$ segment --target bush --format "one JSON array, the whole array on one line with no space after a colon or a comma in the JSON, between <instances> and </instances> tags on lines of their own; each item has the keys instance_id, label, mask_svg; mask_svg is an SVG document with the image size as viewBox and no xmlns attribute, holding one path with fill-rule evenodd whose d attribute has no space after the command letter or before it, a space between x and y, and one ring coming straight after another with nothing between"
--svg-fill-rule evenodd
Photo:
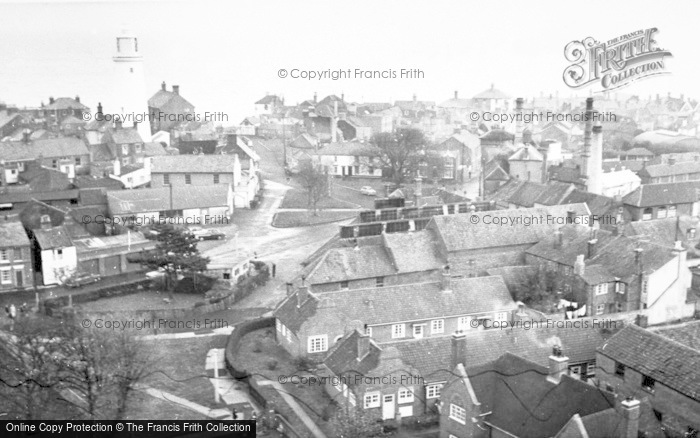
<instances>
[{"instance_id":1,"label":"bush","mask_svg":"<svg viewBox=\"0 0 700 438\"><path fill-rule=\"evenodd\" d=\"M252 349L253 352L258 353L262 352L262 342L259 340L255 340L254 345Z\"/></svg>"},{"instance_id":2,"label":"bush","mask_svg":"<svg viewBox=\"0 0 700 438\"><path fill-rule=\"evenodd\" d=\"M266 365L267 369L271 371L276 369L278 364L277 360L271 359L266 362Z\"/></svg>"},{"instance_id":3,"label":"bush","mask_svg":"<svg viewBox=\"0 0 700 438\"><path fill-rule=\"evenodd\" d=\"M206 305L206 303L202 301L197 301L199 302L195 302L194 306L195 308L200 307Z\"/></svg>"},{"instance_id":4,"label":"bush","mask_svg":"<svg viewBox=\"0 0 700 438\"><path fill-rule=\"evenodd\" d=\"M293 360L293 364L297 371L307 371L313 369L315 366L314 362L308 358L307 357L299 356L300 357L295 357Z\"/></svg>"}]
</instances>

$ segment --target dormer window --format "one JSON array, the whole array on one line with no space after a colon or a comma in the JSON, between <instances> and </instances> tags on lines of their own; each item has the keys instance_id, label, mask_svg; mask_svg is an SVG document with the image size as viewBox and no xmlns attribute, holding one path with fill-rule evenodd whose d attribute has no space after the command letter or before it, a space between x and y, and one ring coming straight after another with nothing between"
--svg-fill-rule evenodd
<instances>
[{"instance_id":1,"label":"dormer window","mask_svg":"<svg viewBox=\"0 0 700 438\"><path fill-rule=\"evenodd\" d=\"M642 383L642 387L645 391L653 393L654 391L655 383L655 379L645 375L643 375Z\"/></svg>"}]
</instances>

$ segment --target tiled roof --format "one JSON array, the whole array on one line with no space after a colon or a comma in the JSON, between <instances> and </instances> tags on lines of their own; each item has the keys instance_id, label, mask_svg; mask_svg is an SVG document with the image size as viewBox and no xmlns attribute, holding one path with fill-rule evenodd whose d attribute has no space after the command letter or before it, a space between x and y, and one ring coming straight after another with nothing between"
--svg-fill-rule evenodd
<instances>
[{"instance_id":1,"label":"tiled roof","mask_svg":"<svg viewBox=\"0 0 700 438\"><path fill-rule=\"evenodd\" d=\"M367 375L379 365L380 358L382 351L373 341L370 341L369 352L362 360L358 361L358 339L362 336L357 330L353 330L335 344L322 363L337 376L346 375L350 372L357 373L361 375Z\"/></svg>"},{"instance_id":2,"label":"tiled roof","mask_svg":"<svg viewBox=\"0 0 700 438\"><path fill-rule=\"evenodd\" d=\"M0 142L0 156L7 161L33 160L41 156L45 158L59 158L86 155L89 154L87 147L83 141L75 137L61 137L57 138L38 140L29 143L19 142Z\"/></svg>"},{"instance_id":3,"label":"tiled roof","mask_svg":"<svg viewBox=\"0 0 700 438\"><path fill-rule=\"evenodd\" d=\"M626 195L623 199L623 204L639 207L648 207L665 205L686 204L697 202L700 198L700 181L686 181L684 182L649 184L642 185L632 192Z\"/></svg>"},{"instance_id":4,"label":"tiled roof","mask_svg":"<svg viewBox=\"0 0 700 438\"><path fill-rule=\"evenodd\" d=\"M355 142L347 142L345 143L331 143L319 149L316 153L317 155L334 156L363 156L374 157L379 155L380 153L379 149L371 145Z\"/></svg>"},{"instance_id":5,"label":"tiled roof","mask_svg":"<svg viewBox=\"0 0 700 438\"><path fill-rule=\"evenodd\" d=\"M78 175L74 180L74 185L80 189L97 188L103 188L117 190L121 189L124 187L122 182L111 178L95 178L90 176L84 175Z\"/></svg>"},{"instance_id":6,"label":"tiled roof","mask_svg":"<svg viewBox=\"0 0 700 438\"><path fill-rule=\"evenodd\" d=\"M144 145L144 154L151 157L156 156L167 155L165 149L162 144L155 142L145 142Z\"/></svg>"},{"instance_id":7,"label":"tiled roof","mask_svg":"<svg viewBox=\"0 0 700 438\"><path fill-rule=\"evenodd\" d=\"M694 349L656 333L631 324L606 342L598 351L602 354L624 365L652 378L658 382L696 401L700 401L700 351Z\"/></svg>"},{"instance_id":8,"label":"tiled roof","mask_svg":"<svg viewBox=\"0 0 700 438\"><path fill-rule=\"evenodd\" d=\"M16 247L29 246L30 242L24 228L20 222L12 222L2 221L0 224L0 247Z\"/></svg>"},{"instance_id":9,"label":"tiled roof","mask_svg":"<svg viewBox=\"0 0 700 438\"><path fill-rule=\"evenodd\" d=\"M0 110L0 127L2 127L14 120L14 119L22 116L18 113L10 113L6 110L2 110L1 112Z\"/></svg>"},{"instance_id":10,"label":"tiled roof","mask_svg":"<svg viewBox=\"0 0 700 438\"><path fill-rule=\"evenodd\" d=\"M391 233L383 235L386 248L390 255L398 272L402 273L415 272L439 269L445 265L445 261L440 256L435 243L435 237L430 230L419 231L421 232L407 233Z\"/></svg>"},{"instance_id":11,"label":"tiled roof","mask_svg":"<svg viewBox=\"0 0 700 438\"><path fill-rule=\"evenodd\" d=\"M640 170L639 173L644 176L652 177L652 178L669 176L700 173L700 161L688 161L686 162L682 162L671 164L663 164L647 165Z\"/></svg>"},{"instance_id":12,"label":"tiled roof","mask_svg":"<svg viewBox=\"0 0 700 438\"><path fill-rule=\"evenodd\" d=\"M75 110L80 109L82 110L89 109L88 107L72 98L66 97L55 98L54 103L48 105L43 108L49 110L60 110L73 109Z\"/></svg>"},{"instance_id":13,"label":"tiled roof","mask_svg":"<svg viewBox=\"0 0 700 438\"><path fill-rule=\"evenodd\" d=\"M605 172L599 175L602 187L605 189L628 185L628 183L638 187L642 180L630 169L624 169L611 172Z\"/></svg>"},{"instance_id":14,"label":"tiled roof","mask_svg":"<svg viewBox=\"0 0 700 438\"><path fill-rule=\"evenodd\" d=\"M111 137L115 144L120 144L143 143L143 140L137 130L133 128L122 128L118 129L113 129L111 132Z\"/></svg>"},{"instance_id":15,"label":"tiled roof","mask_svg":"<svg viewBox=\"0 0 700 438\"><path fill-rule=\"evenodd\" d=\"M569 266L573 266L578 255L583 254L588 258L588 243L594 236L597 240L596 248L599 249L605 247L615 239L611 232L604 230L595 230L587 226L581 225L568 225L560 228L559 230L562 234L562 243L561 247L555 247L557 236L553 235L546 236L544 239L532 247L526 250L526 253L532 255Z\"/></svg>"},{"instance_id":16,"label":"tiled roof","mask_svg":"<svg viewBox=\"0 0 700 438\"><path fill-rule=\"evenodd\" d=\"M525 285L531 276L537 273L537 267L533 266L505 266L507 267L491 268L486 270L487 274L493 276L501 276L509 290L513 293L514 291L519 289L523 285Z\"/></svg>"},{"instance_id":17,"label":"tiled roof","mask_svg":"<svg viewBox=\"0 0 700 438\"><path fill-rule=\"evenodd\" d=\"M644 166L644 162L640 160L622 160L620 161L604 161L602 164L602 168L604 172L618 171L619 170L628 169L633 172L638 173Z\"/></svg>"},{"instance_id":18,"label":"tiled roof","mask_svg":"<svg viewBox=\"0 0 700 438\"><path fill-rule=\"evenodd\" d=\"M359 246L355 248L336 248L328 250L307 276L307 281L311 284L319 284L366 278L389 276L397 273L390 258L383 246Z\"/></svg>"},{"instance_id":19,"label":"tiled roof","mask_svg":"<svg viewBox=\"0 0 700 438\"><path fill-rule=\"evenodd\" d=\"M57 191L70 189L74 188L67 175L55 169L44 168L42 167L28 170L20 174L21 179L28 183L32 190L37 191Z\"/></svg>"},{"instance_id":20,"label":"tiled roof","mask_svg":"<svg viewBox=\"0 0 700 438\"><path fill-rule=\"evenodd\" d=\"M636 148L628 149L630 150L620 152L620 155L628 155L639 156L654 156L655 154L647 149L642 147L634 147Z\"/></svg>"},{"instance_id":21,"label":"tiled roof","mask_svg":"<svg viewBox=\"0 0 700 438\"><path fill-rule=\"evenodd\" d=\"M526 217L542 217L547 218L548 215L559 218L566 218L568 211L573 211L576 216L589 215L589 211L585 203L523 209L515 209L478 212L474 213L478 221L471 218L473 214L459 214L433 217L429 226L436 228L448 252L484 248L492 248L515 245L534 244L551 234L561 226L551 221L544 220L533 223L529 226L505 226L493 223L493 218L506 218L516 220Z\"/></svg>"},{"instance_id":22,"label":"tiled roof","mask_svg":"<svg viewBox=\"0 0 700 438\"><path fill-rule=\"evenodd\" d=\"M487 163L484 173L485 180L498 181L506 181L510 180L510 176L508 174L500 165L501 164L493 160Z\"/></svg>"},{"instance_id":23,"label":"tiled roof","mask_svg":"<svg viewBox=\"0 0 700 438\"><path fill-rule=\"evenodd\" d=\"M228 185L221 184L209 186L173 186L172 190L172 204L171 209L176 210L199 208L223 207L228 205L228 201L230 189Z\"/></svg>"},{"instance_id":24,"label":"tiled roof","mask_svg":"<svg viewBox=\"0 0 700 438\"><path fill-rule=\"evenodd\" d=\"M543 161L544 159L543 155L534 147L530 145L523 145L518 150L507 159L510 161Z\"/></svg>"},{"instance_id":25,"label":"tiled roof","mask_svg":"<svg viewBox=\"0 0 700 438\"><path fill-rule=\"evenodd\" d=\"M496 89L492 86L491 88L484 91L475 95L472 99L509 99L510 97L506 94L500 90Z\"/></svg>"},{"instance_id":26,"label":"tiled roof","mask_svg":"<svg viewBox=\"0 0 700 438\"><path fill-rule=\"evenodd\" d=\"M34 236L42 250L60 248L64 248L73 246L68 232L65 226L59 226L57 227L37 229L33 230Z\"/></svg>"},{"instance_id":27,"label":"tiled roof","mask_svg":"<svg viewBox=\"0 0 700 438\"><path fill-rule=\"evenodd\" d=\"M152 173L228 173L233 172L235 159L235 155L216 155L200 154L196 155L190 154L185 155L180 155L172 156L168 155L153 157L152 162Z\"/></svg>"},{"instance_id":28,"label":"tiled roof","mask_svg":"<svg viewBox=\"0 0 700 438\"><path fill-rule=\"evenodd\" d=\"M557 205L562 204L562 201L571 193L575 190L575 186L572 184L552 182L548 183L533 203L543 205Z\"/></svg>"},{"instance_id":29,"label":"tiled roof","mask_svg":"<svg viewBox=\"0 0 700 438\"><path fill-rule=\"evenodd\" d=\"M260 105L281 104L281 101L279 97L275 95L267 95L254 103L257 105Z\"/></svg>"},{"instance_id":30,"label":"tiled roof","mask_svg":"<svg viewBox=\"0 0 700 438\"><path fill-rule=\"evenodd\" d=\"M293 148L306 149L314 149L317 144L318 144L318 140L314 137L305 133L300 135L292 141L289 146Z\"/></svg>"},{"instance_id":31,"label":"tiled roof","mask_svg":"<svg viewBox=\"0 0 700 438\"><path fill-rule=\"evenodd\" d=\"M318 298L312 294L309 294L309 299L305 300L299 308L297 305L297 291L283 300L274 311L274 316L278 319L290 330L294 333L298 333L303 323L307 320L315 315L318 308L319 302Z\"/></svg>"},{"instance_id":32,"label":"tiled roof","mask_svg":"<svg viewBox=\"0 0 700 438\"><path fill-rule=\"evenodd\" d=\"M118 215L132 213L144 213L170 210L170 187L162 187L160 188L155 188L131 190L107 191L107 200L111 214Z\"/></svg>"},{"instance_id":33,"label":"tiled roof","mask_svg":"<svg viewBox=\"0 0 700 438\"><path fill-rule=\"evenodd\" d=\"M611 437L620 436L622 423L624 416L619 402L616 407L584 416L580 420L587 434L585 437ZM639 434L647 438L666 438L666 434L660 422L656 419L653 408L650 402L647 398L643 398L640 403ZM568 435L565 435L566 438L572 438Z\"/></svg>"},{"instance_id":34,"label":"tiled roof","mask_svg":"<svg viewBox=\"0 0 700 438\"><path fill-rule=\"evenodd\" d=\"M492 129L480 137L482 141L495 141L499 142L514 141L514 135L507 132L507 131L500 129Z\"/></svg>"},{"instance_id":35,"label":"tiled roof","mask_svg":"<svg viewBox=\"0 0 700 438\"><path fill-rule=\"evenodd\" d=\"M561 182L580 184L584 181L581 176L581 172L579 168L572 167L560 165L561 166L552 166L548 169L549 179Z\"/></svg>"},{"instance_id":36,"label":"tiled roof","mask_svg":"<svg viewBox=\"0 0 700 438\"><path fill-rule=\"evenodd\" d=\"M585 203L588 207L592 215L601 216L605 214L610 213L612 208L616 205L614 199L604 196L584 191L579 189L575 189L564 198L559 204L572 204Z\"/></svg>"}]
</instances>

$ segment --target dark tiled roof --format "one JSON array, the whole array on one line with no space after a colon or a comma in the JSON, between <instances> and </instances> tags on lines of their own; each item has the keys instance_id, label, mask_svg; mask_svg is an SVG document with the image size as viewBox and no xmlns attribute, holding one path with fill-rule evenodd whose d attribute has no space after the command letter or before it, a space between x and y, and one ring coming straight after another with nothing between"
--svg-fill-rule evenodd
<instances>
[{"instance_id":1,"label":"dark tiled roof","mask_svg":"<svg viewBox=\"0 0 700 438\"><path fill-rule=\"evenodd\" d=\"M513 154L507 159L510 161L543 161L544 157L537 149L530 145L526 145L521 147Z\"/></svg>"},{"instance_id":2,"label":"dark tiled roof","mask_svg":"<svg viewBox=\"0 0 700 438\"><path fill-rule=\"evenodd\" d=\"M71 109L78 110L76 109L85 110L90 108L72 98L66 97L55 98L54 103L48 105L43 108L49 110L62 110Z\"/></svg>"},{"instance_id":3,"label":"dark tiled roof","mask_svg":"<svg viewBox=\"0 0 700 438\"><path fill-rule=\"evenodd\" d=\"M514 135L509 133L504 130L500 129L492 129L480 137L482 141L494 141L499 142L514 141Z\"/></svg>"},{"instance_id":4,"label":"dark tiled roof","mask_svg":"<svg viewBox=\"0 0 700 438\"><path fill-rule=\"evenodd\" d=\"M686 181L686 182L647 184L642 185L632 192L626 195L623 199L623 204L639 207L648 207L665 205L686 204L697 202L700 198L700 181Z\"/></svg>"},{"instance_id":5,"label":"dark tiled roof","mask_svg":"<svg viewBox=\"0 0 700 438\"><path fill-rule=\"evenodd\" d=\"M581 172L579 168L565 166L559 165L561 166L552 166L548 169L549 179L561 182L570 183L580 184L584 181L581 176Z\"/></svg>"},{"instance_id":6,"label":"dark tiled roof","mask_svg":"<svg viewBox=\"0 0 700 438\"><path fill-rule=\"evenodd\" d=\"M487 180L506 181L510 180L510 176L508 174L500 165L497 161L491 160L486 166L484 173L484 178Z\"/></svg>"},{"instance_id":7,"label":"dark tiled roof","mask_svg":"<svg viewBox=\"0 0 700 438\"><path fill-rule=\"evenodd\" d=\"M604 172L609 172L616 171L624 169L628 169L636 173L638 173L644 166L644 162L639 160L624 160L620 161L604 161L602 164L602 168Z\"/></svg>"},{"instance_id":8,"label":"dark tiled roof","mask_svg":"<svg viewBox=\"0 0 700 438\"><path fill-rule=\"evenodd\" d=\"M151 157L154 156L167 155L165 149L162 144L155 142L146 142L144 145L144 154Z\"/></svg>"},{"instance_id":9,"label":"dark tiled roof","mask_svg":"<svg viewBox=\"0 0 700 438\"><path fill-rule=\"evenodd\" d=\"M92 154L92 162L107 161L112 161L115 157L107 144L101 144L90 145L90 150Z\"/></svg>"},{"instance_id":10,"label":"dark tiled roof","mask_svg":"<svg viewBox=\"0 0 700 438\"><path fill-rule=\"evenodd\" d=\"M357 142L348 142L344 143L331 143L319 149L316 154L320 155L347 156L365 156L374 157L379 155L380 151L371 145Z\"/></svg>"},{"instance_id":11,"label":"dark tiled roof","mask_svg":"<svg viewBox=\"0 0 700 438\"><path fill-rule=\"evenodd\" d=\"M506 266L508 267L503 267L487 269L486 271L488 275L497 276L501 276L511 293L527 283L531 276L537 273L537 267L533 266Z\"/></svg>"},{"instance_id":12,"label":"dark tiled roof","mask_svg":"<svg viewBox=\"0 0 700 438\"><path fill-rule=\"evenodd\" d=\"M279 97L275 95L267 95L254 103L257 105L264 105L277 104L281 104L281 101Z\"/></svg>"},{"instance_id":13,"label":"dark tiled roof","mask_svg":"<svg viewBox=\"0 0 700 438\"><path fill-rule=\"evenodd\" d=\"M555 243L557 236L553 235L547 236L541 241L526 251L526 253L552 261L566 265L573 266L578 255L583 254L588 258L588 243L594 236L597 240L596 248L600 251L600 248L606 247L614 238L611 232L604 230L594 230L588 226L580 225L568 225L560 228L562 235L562 243L561 247L555 247Z\"/></svg>"},{"instance_id":14,"label":"dark tiled roof","mask_svg":"<svg viewBox=\"0 0 700 438\"><path fill-rule=\"evenodd\" d=\"M700 351L700 321L690 321L683 324L666 327L653 328L649 330L671 339L693 349Z\"/></svg>"},{"instance_id":15,"label":"dark tiled roof","mask_svg":"<svg viewBox=\"0 0 700 438\"><path fill-rule=\"evenodd\" d=\"M81 189L94 188L101 188L117 190L123 188L123 182L110 178L96 178L89 176L84 175L80 175L75 177L74 184L75 186Z\"/></svg>"},{"instance_id":16,"label":"dark tiled roof","mask_svg":"<svg viewBox=\"0 0 700 438\"><path fill-rule=\"evenodd\" d=\"M273 315L278 319L289 329L294 333L298 333L303 323L308 319L314 316L318 308L319 301L314 295L310 295L309 299L305 300L300 307L297 307L297 293L294 293L283 300L275 310Z\"/></svg>"},{"instance_id":17,"label":"dark tiled roof","mask_svg":"<svg viewBox=\"0 0 700 438\"><path fill-rule=\"evenodd\" d=\"M601 195L599 195L578 189L575 189L570 193L558 204L571 204L586 203L592 215L600 216L611 213L611 209L615 207L616 203L614 199Z\"/></svg>"},{"instance_id":18,"label":"dark tiled roof","mask_svg":"<svg viewBox=\"0 0 700 438\"><path fill-rule=\"evenodd\" d=\"M210 186L174 186L172 194L172 204L171 209L176 210L198 208L221 207L228 205L229 189L228 185L219 184Z\"/></svg>"},{"instance_id":19,"label":"dark tiled roof","mask_svg":"<svg viewBox=\"0 0 700 438\"><path fill-rule=\"evenodd\" d=\"M517 221L525 217L545 217L549 215L559 218L566 218L568 210L573 211L576 216L589 215L589 210L585 204L570 204L564 205L524 209L514 209L479 212L473 213L478 219L475 224L471 218L472 214L461 214L432 217L430 226L437 230L448 252L484 248L492 248L515 245L534 244L551 234L561 226L551 221L542 220L527 226L504 226L493 223L493 218L512 218Z\"/></svg>"},{"instance_id":20,"label":"dark tiled roof","mask_svg":"<svg viewBox=\"0 0 700 438\"><path fill-rule=\"evenodd\" d=\"M620 152L620 155L625 155L644 156L654 156L655 154L647 149L642 147L634 147L636 148L628 149L630 150Z\"/></svg>"},{"instance_id":21,"label":"dark tiled roof","mask_svg":"<svg viewBox=\"0 0 700 438\"><path fill-rule=\"evenodd\" d=\"M162 187L160 188L155 188L131 190L107 191L107 200L111 214L115 215L119 215L131 213L141 213L165 211L170 209L170 187Z\"/></svg>"},{"instance_id":22,"label":"dark tiled roof","mask_svg":"<svg viewBox=\"0 0 700 438\"><path fill-rule=\"evenodd\" d=\"M83 141L75 137L60 137L57 138L38 140L29 143L17 142L0 142L0 154L6 161L25 160L31 160L39 157L50 158L59 158L86 155L89 155L87 147Z\"/></svg>"},{"instance_id":23,"label":"dark tiled roof","mask_svg":"<svg viewBox=\"0 0 700 438\"><path fill-rule=\"evenodd\" d=\"M152 173L226 173L233 172L235 159L235 155L209 155L201 154L195 155L190 154L186 155L178 155L174 156L166 155L153 157L152 162Z\"/></svg>"},{"instance_id":24,"label":"dark tiled roof","mask_svg":"<svg viewBox=\"0 0 700 438\"><path fill-rule=\"evenodd\" d=\"M652 378L658 382L695 400L700 402L700 351L691 348L661 335L634 325L625 328L610 339L598 349L600 353L637 371Z\"/></svg>"},{"instance_id":25,"label":"dark tiled roof","mask_svg":"<svg viewBox=\"0 0 700 438\"><path fill-rule=\"evenodd\" d=\"M344 375L348 373L357 373L361 375L367 375L378 366L382 350L372 341L370 341L369 354L358 362L358 340L361 335L357 330L353 330L342 338L327 355L323 362L325 366L337 376Z\"/></svg>"},{"instance_id":26,"label":"dark tiled roof","mask_svg":"<svg viewBox=\"0 0 700 438\"><path fill-rule=\"evenodd\" d=\"M338 248L330 249L307 275L307 281L311 284L329 283L357 279L388 276L397 273L390 258L383 246L359 246L355 248Z\"/></svg>"},{"instance_id":27,"label":"dark tiled roof","mask_svg":"<svg viewBox=\"0 0 700 438\"><path fill-rule=\"evenodd\" d=\"M2 221L0 224L0 247L16 247L29 246L30 243L24 228L20 222L10 222Z\"/></svg>"},{"instance_id":28,"label":"dark tiled roof","mask_svg":"<svg viewBox=\"0 0 700 438\"><path fill-rule=\"evenodd\" d=\"M543 191L537 197L534 202L541 205L561 205L566 197L575 190L574 185L570 184L553 182L546 185Z\"/></svg>"},{"instance_id":29,"label":"dark tiled roof","mask_svg":"<svg viewBox=\"0 0 700 438\"><path fill-rule=\"evenodd\" d=\"M691 174L700 173L700 161L690 161L686 162L682 162L671 164L666 164L646 165L643 169L639 171L640 175L651 177L661 177L675 175Z\"/></svg>"},{"instance_id":30,"label":"dark tiled roof","mask_svg":"<svg viewBox=\"0 0 700 438\"><path fill-rule=\"evenodd\" d=\"M115 144L120 144L143 143L143 140L136 129L132 128L122 128L118 129L111 130L111 137Z\"/></svg>"},{"instance_id":31,"label":"dark tiled roof","mask_svg":"<svg viewBox=\"0 0 700 438\"><path fill-rule=\"evenodd\" d=\"M36 229L33 231L35 239L36 239L42 250L70 247L73 246L68 232L64 226L61 226L44 229Z\"/></svg>"},{"instance_id":32,"label":"dark tiled roof","mask_svg":"<svg viewBox=\"0 0 700 438\"><path fill-rule=\"evenodd\" d=\"M28 183L32 190L37 191L54 191L67 190L73 188L73 187L67 175L55 169L41 168L34 168L36 169L28 170L20 175L21 178Z\"/></svg>"},{"instance_id":33,"label":"dark tiled roof","mask_svg":"<svg viewBox=\"0 0 700 438\"><path fill-rule=\"evenodd\" d=\"M587 415L580 419L584 428L587 433L586 437L612 437L621 436L621 431L623 416L624 415L618 402L617 407ZM649 438L667 438L664 429L656 418L650 402L647 398L643 398L640 402L640 408L639 429L640 435ZM567 434L566 438L571 438Z\"/></svg>"},{"instance_id":34,"label":"dark tiled roof","mask_svg":"<svg viewBox=\"0 0 700 438\"><path fill-rule=\"evenodd\" d=\"M439 269L446 263L440 256L435 244L435 238L433 234L429 229L424 231L411 233L396 233L384 234L384 239L385 245L398 272L402 273L423 271Z\"/></svg>"}]
</instances>

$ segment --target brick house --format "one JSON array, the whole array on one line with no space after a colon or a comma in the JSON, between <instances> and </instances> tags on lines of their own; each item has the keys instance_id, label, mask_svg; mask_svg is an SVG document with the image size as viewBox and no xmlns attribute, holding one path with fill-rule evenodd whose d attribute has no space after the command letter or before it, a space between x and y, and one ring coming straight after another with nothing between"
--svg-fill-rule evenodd
<instances>
[{"instance_id":1,"label":"brick house","mask_svg":"<svg viewBox=\"0 0 700 438\"><path fill-rule=\"evenodd\" d=\"M638 176L641 178L642 184L646 184L667 183L689 181L696 181L700 180L700 161L686 161L677 163L672 158L669 162L657 164L647 164L638 172Z\"/></svg>"},{"instance_id":2,"label":"brick house","mask_svg":"<svg viewBox=\"0 0 700 438\"><path fill-rule=\"evenodd\" d=\"M33 285L33 273L31 257L31 243L21 223L19 222L2 221L0 224L0 293L24 289Z\"/></svg>"},{"instance_id":3,"label":"brick house","mask_svg":"<svg viewBox=\"0 0 700 438\"><path fill-rule=\"evenodd\" d=\"M470 179L479 175L481 171L482 161L481 142L479 137L467 131L463 131L453 135L437 146L438 153L443 159L443 175L440 176L441 179L452 180L459 182L465 182Z\"/></svg>"},{"instance_id":4,"label":"brick house","mask_svg":"<svg viewBox=\"0 0 700 438\"><path fill-rule=\"evenodd\" d=\"M121 165L125 167L138 164L142 160L145 148L144 142L136 128L123 128L120 122L115 128L106 130L103 137L103 142L105 143L111 154L112 159L119 161Z\"/></svg>"},{"instance_id":5,"label":"brick house","mask_svg":"<svg viewBox=\"0 0 700 438\"><path fill-rule=\"evenodd\" d=\"M472 320L511 321L516 306L501 277L484 277L460 279L452 279L448 271L443 274L443 281L321 293L312 293L306 285L293 292L273 311L277 322L277 341L294 356L306 356L313 359L321 359L325 354L346 332L346 327L360 325L376 342L437 336L467 328Z\"/></svg>"},{"instance_id":6,"label":"brick house","mask_svg":"<svg viewBox=\"0 0 700 438\"><path fill-rule=\"evenodd\" d=\"M691 276L686 264L687 251L679 244L671 248L632 239L613 231L597 230L578 225L567 225L527 250L526 255L526 264L540 267L558 273L566 297L576 302L579 307L586 306L586 315L597 316L613 313L635 311L647 316L649 324L657 324L693 316L693 307L687 301L687 290L690 286Z\"/></svg>"},{"instance_id":7,"label":"brick house","mask_svg":"<svg viewBox=\"0 0 700 438\"><path fill-rule=\"evenodd\" d=\"M669 432L671 436L696 436L700 430L700 353L698 349L637 326L632 325L624 329L611 338L607 343L599 348L597 357L598 371L597 376L601 387L613 391L621 397L634 396L648 399L657 418Z\"/></svg>"},{"instance_id":8,"label":"brick house","mask_svg":"<svg viewBox=\"0 0 700 438\"><path fill-rule=\"evenodd\" d=\"M74 137L65 137L37 140L31 141L26 133L22 141L6 142L0 142L0 154L7 165L16 164L20 175L27 170L45 167L59 170L72 179L79 174L87 173L89 169L90 155L86 145L81 139Z\"/></svg>"},{"instance_id":9,"label":"brick house","mask_svg":"<svg viewBox=\"0 0 700 438\"><path fill-rule=\"evenodd\" d=\"M645 184L625 196L622 200L626 215L631 221L642 221L675 217L683 215L694 216L700 215L700 181L687 181L683 182L654 184Z\"/></svg>"},{"instance_id":10,"label":"brick house","mask_svg":"<svg viewBox=\"0 0 700 438\"><path fill-rule=\"evenodd\" d=\"M338 143L334 142L314 151L314 160L331 175L336 176L378 177L382 177L382 164L379 158L380 151L374 147L366 144L355 142Z\"/></svg>"},{"instance_id":11,"label":"brick house","mask_svg":"<svg viewBox=\"0 0 700 438\"><path fill-rule=\"evenodd\" d=\"M77 255L75 246L70 237L69 232L65 225L54 227L51 226L50 222L44 220L42 223L42 228L32 230L32 234L35 248L34 257L35 266L39 267L42 274L43 285L49 285L62 284L66 278L71 277L77 270Z\"/></svg>"},{"instance_id":12,"label":"brick house","mask_svg":"<svg viewBox=\"0 0 700 438\"><path fill-rule=\"evenodd\" d=\"M513 154L508 159L511 177L518 179L540 183L544 183L546 179L546 162L542 153L537 150L533 145L523 145Z\"/></svg>"},{"instance_id":13,"label":"brick house","mask_svg":"<svg viewBox=\"0 0 700 438\"><path fill-rule=\"evenodd\" d=\"M155 134L160 131L170 131L181 124L194 120L194 106L180 95L180 89L179 85L172 85L172 91L166 90L166 83L163 82L160 89L148 100L148 109L151 116L150 123L151 133Z\"/></svg>"},{"instance_id":14,"label":"brick house","mask_svg":"<svg viewBox=\"0 0 700 438\"><path fill-rule=\"evenodd\" d=\"M209 155L200 154L196 155L178 155L153 157L151 169L152 179L152 187L179 186L203 186L227 185L234 186L240 176L240 162L235 155Z\"/></svg>"}]
</instances>

